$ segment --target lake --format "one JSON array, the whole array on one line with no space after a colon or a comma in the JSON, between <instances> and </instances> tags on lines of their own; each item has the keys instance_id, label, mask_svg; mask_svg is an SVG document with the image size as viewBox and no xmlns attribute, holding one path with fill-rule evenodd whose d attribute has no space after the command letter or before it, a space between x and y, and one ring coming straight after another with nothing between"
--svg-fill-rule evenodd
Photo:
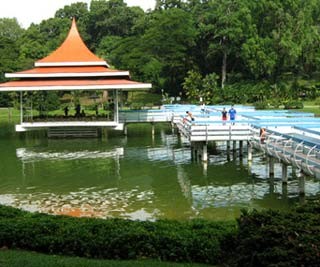
<instances>
[{"instance_id":1,"label":"lake","mask_svg":"<svg viewBox=\"0 0 320 267\"><path fill-rule=\"evenodd\" d=\"M115 217L139 220L173 219L182 220L194 218L203 218L211 220L233 219L239 216L243 208L262 210L268 208L285 210L310 198L320 198L320 182L312 177L306 177L305 196L299 196L299 188L295 170L288 168L289 177L287 186L283 186L281 180L281 163L275 164L275 178L269 178L267 159L262 152L254 151L252 162L248 163L245 145L243 157L239 157L239 151L228 151L225 143L210 144L209 148L210 156L207 164L192 161L189 143L175 134L167 124L157 125L154 138L152 137L150 125L129 125L128 136L124 136L119 132L107 132L103 137L95 139L48 139L43 132L18 134L13 131L14 125L0 123L0 204L9 205L31 211L38 211L54 214L65 214L73 216L83 216L107 218Z\"/></svg>"}]
</instances>

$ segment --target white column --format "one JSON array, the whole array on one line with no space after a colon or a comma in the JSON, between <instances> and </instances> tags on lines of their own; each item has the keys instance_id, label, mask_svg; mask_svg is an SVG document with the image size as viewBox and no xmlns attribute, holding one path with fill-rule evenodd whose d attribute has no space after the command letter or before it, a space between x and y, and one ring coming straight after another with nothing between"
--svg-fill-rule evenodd
<instances>
[{"instance_id":1,"label":"white column","mask_svg":"<svg viewBox=\"0 0 320 267\"><path fill-rule=\"evenodd\" d=\"M299 194L301 195L305 195L305 177L304 173L301 172L299 176Z\"/></svg>"},{"instance_id":2,"label":"white column","mask_svg":"<svg viewBox=\"0 0 320 267\"><path fill-rule=\"evenodd\" d=\"M20 122L22 125L23 121L23 93L24 92L20 91Z\"/></svg>"},{"instance_id":3,"label":"white column","mask_svg":"<svg viewBox=\"0 0 320 267\"><path fill-rule=\"evenodd\" d=\"M114 113L115 115L113 116L115 116L114 120L115 118L115 122L119 123L119 105L118 90L114 90L115 94L115 104L114 108L115 108Z\"/></svg>"},{"instance_id":4,"label":"white column","mask_svg":"<svg viewBox=\"0 0 320 267\"><path fill-rule=\"evenodd\" d=\"M286 164L282 164L282 183L285 183L286 184L288 179L287 172L287 166Z\"/></svg>"},{"instance_id":5,"label":"white column","mask_svg":"<svg viewBox=\"0 0 320 267\"><path fill-rule=\"evenodd\" d=\"M239 141L239 156L242 157L243 155L243 141Z\"/></svg>"},{"instance_id":6,"label":"white column","mask_svg":"<svg viewBox=\"0 0 320 267\"><path fill-rule=\"evenodd\" d=\"M155 135L155 125L156 124L152 123L152 137L156 136Z\"/></svg>"},{"instance_id":7,"label":"white column","mask_svg":"<svg viewBox=\"0 0 320 267\"><path fill-rule=\"evenodd\" d=\"M247 145L248 153L248 161L252 161L252 147L250 143L248 141Z\"/></svg>"},{"instance_id":8,"label":"white column","mask_svg":"<svg viewBox=\"0 0 320 267\"><path fill-rule=\"evenodd\" d=\"M274 158L273 157L269 157L269 173L270 177L273 177L274 175Z\"/></svg>"},{"instance_id":9,"label":"white column","mask_svg":"<svg viewBox=\"0 0 320 267\"><path fill-rule=\"evenodd\" d=\"M202 160L203 162L207 162L208 160L207 145L205 142L202 147Z\"/></svg>"}]
</instances>

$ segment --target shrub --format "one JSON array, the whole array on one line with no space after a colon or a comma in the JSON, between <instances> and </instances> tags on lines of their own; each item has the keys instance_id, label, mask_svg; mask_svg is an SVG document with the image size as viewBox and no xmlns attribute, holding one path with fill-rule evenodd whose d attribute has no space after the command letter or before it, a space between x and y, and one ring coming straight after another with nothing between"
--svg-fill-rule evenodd
<instances>
[{"instance_id":1,"label":"shrub","mask_svg":"<svg viewBox=\"0 0 320 267\"><path fill-rule=\"evenodd\" d=\"M259 110L263 110L268 108L268 103L265 101L258 101L260 102L256 102L255 105L254 103L255 109Z\"/></svg>"},{"instance_id":2,"label":"shrub","mask_svg":"<svg viewBox=\"0 0 320 267\"><path fill-rule=\"evenodd\" d=\"M219 262L227 249L220 246L228 242L224 241L235 235L236 227L234 222L210 222L202 220L193 220L185 222L162 220L154 222L144 222L115 219L74 218L65 216L55 216L36 213L24 212L10 207L0 206L0 247L16 248L41 252L85 257L111 259L133 259L152 258L180 262L199 262L215 264Z\"/></svg>"},{"instance_id":3,"label":"shrub","mask_svg":"<svg viewBox=\"0 0 320 267\"><path fill-rule=\"evenodd\" d=\"M293 101L289 101L284 104L284 109L303 109L304 106L302 101L296 100L291 100Z\"/></svg>"},{"instance_id":4,"label":"shrub","mask_svg":"<svg viewBox=\"0 0 320 267\"><path fill-rule=\"evenodd\" d=\"M243 213L238 221L239 225L239 232L236 247L232 265L237 266L319 266L320 248L320 228L319 224L320 214L319 216L320 205L301 207L290 212L271 211L271 210L261 212L253 211L249 213Z\"/></svg>"}]
</instances>

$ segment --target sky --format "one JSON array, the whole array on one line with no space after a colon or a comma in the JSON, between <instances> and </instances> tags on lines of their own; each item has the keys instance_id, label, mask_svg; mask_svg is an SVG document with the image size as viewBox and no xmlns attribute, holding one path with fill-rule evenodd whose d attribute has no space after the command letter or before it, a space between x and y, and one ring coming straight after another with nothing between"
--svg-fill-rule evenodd
<instances>
[{"instance_id":1,"label":"sky","mask_svg":"<svg viewBox=\"0 0 320 267\"><path fill-rule=\"evenodd\" d=\"M0 18L16 18L21 26L26 29L32 22L37 24L41 22L42 20L54 17L55 12L59 9L67 5L78 2L85 2L90 4L91 0L2 0L0 3ZM145 10L149 9L153 9L155 5L155 0L123 0L130 6L139 6Z\"/></svg>"}]
</instances>

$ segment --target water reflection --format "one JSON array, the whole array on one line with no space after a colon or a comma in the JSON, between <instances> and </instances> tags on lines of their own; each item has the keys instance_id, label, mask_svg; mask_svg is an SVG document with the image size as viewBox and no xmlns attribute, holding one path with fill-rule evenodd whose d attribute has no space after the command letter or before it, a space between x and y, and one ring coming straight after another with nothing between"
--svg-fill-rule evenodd
<instances>
[{"instance_id":1,"label":"water reflection","mask_svg":"<svg viewBox=\"0 0 320 267\"><path fill-rule=\"evenodd\" d=\"M17 158L18 158L23 162L34 162L42 160L65 160L86 159L109 158L116 158L124 155L124 148L116 148L110 151L88 151L88 150L72 152L70 151L56 152L58 151L38 151L33 149L23 148L18 148L16 151Z\"/></svg>"},{"instance_id":2,"label":"water reflection","mask_svg":"<svg viewBox=\"0 0 320 267\"><path fill-rule=\"evenodd\" d=\"M241 208L275 208L286 209L299 201L299 181L295 176L295 169L288 168L289 179L287 185L281 183L281 163L275 163L274 179L269 177L267 160L263 154L255 152L252 162L248 162L244 146L242 158L239 150L229 150L225 143L218 143L209 147L210 155L208 164L192 162L189 143L164 128L153 137L147 133L134 135L127 138L109 135L105 140L50 140L38 138L27 138L23 140L0 140L1 151L0 156L7 164L1 165L0 180L0 203L14 206L29 210L58 214L66 214L74 216L117 217L145 220L154 220L159 218L182 219L196 218L219 219L231 219L239 215ZM319 181L306 177L305 186L305 198L318 197L320 192Z\"/></svg>"}]
</instances>

